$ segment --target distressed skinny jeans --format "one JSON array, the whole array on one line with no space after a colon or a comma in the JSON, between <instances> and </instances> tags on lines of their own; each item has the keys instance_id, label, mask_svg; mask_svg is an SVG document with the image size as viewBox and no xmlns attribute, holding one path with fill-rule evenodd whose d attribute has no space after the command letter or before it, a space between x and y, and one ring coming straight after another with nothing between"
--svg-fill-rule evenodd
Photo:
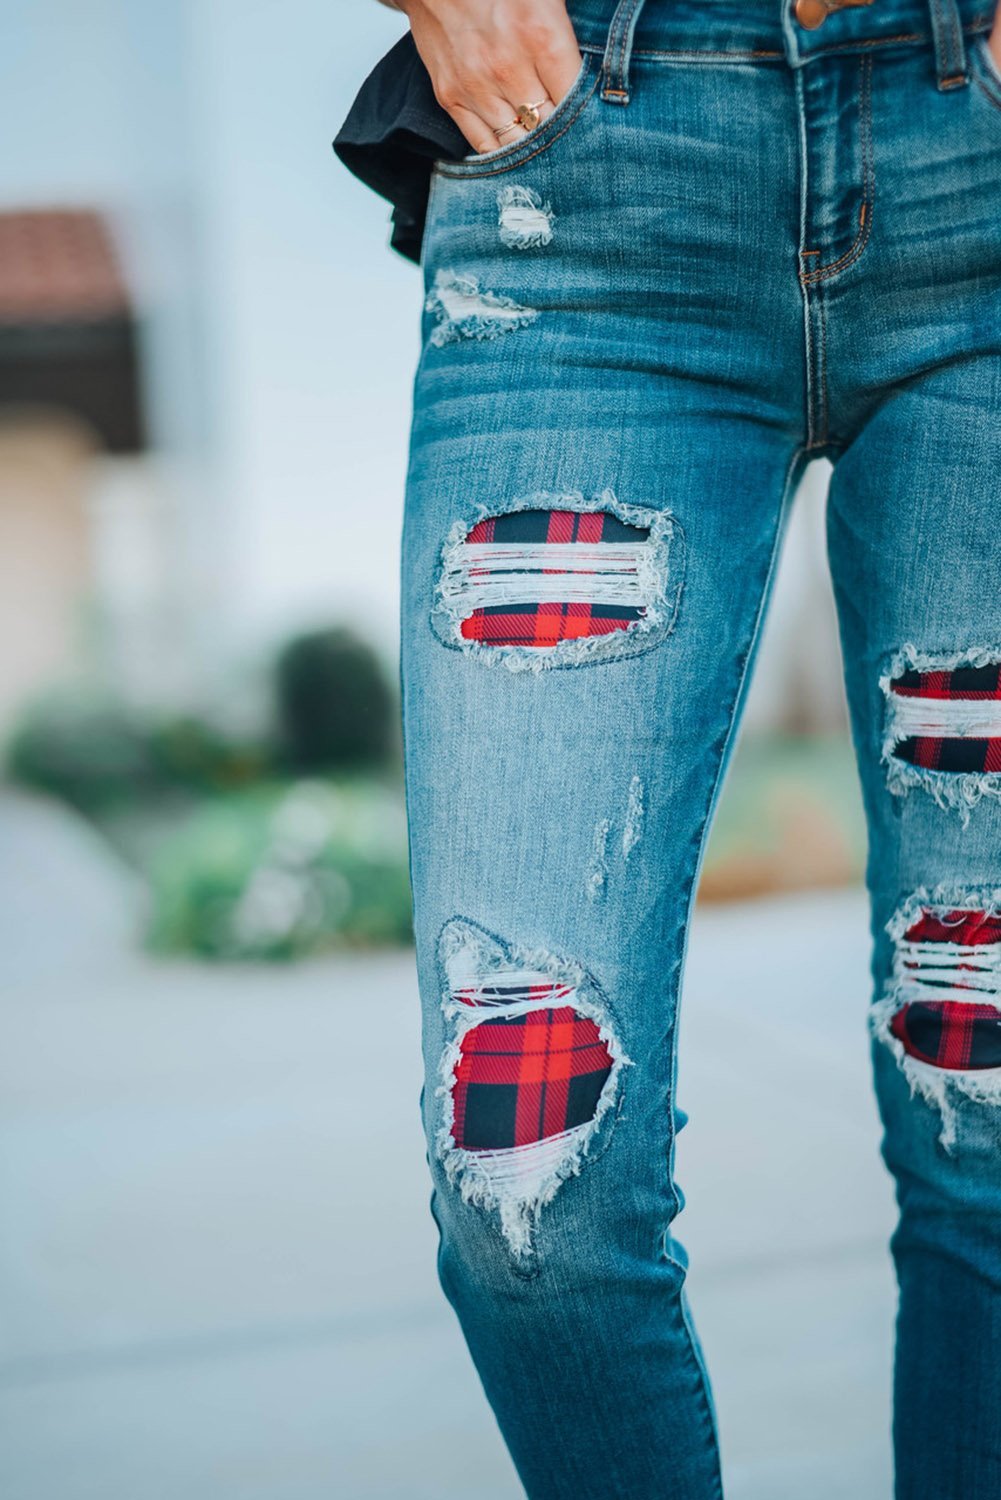
<instances>
[{"instance_id":1,"label":"distressed skinny jeans","mask_svg":"<svg viewBox=\"0 0 1001 1500\"><path fill-rule=\"evenodd\" d=\"M527 137L498 151L435 164L423 256L426 295L404 525L402 657L408 805L426 1072L423 1100L443 1282L530 1500L711 1500L722 1493L711 1396L684 1290L686 1257L675 1235L676 1029L688 923L709 826L737 725L792 497L805 462L821 454L833 463L827 530L869 837L875 1081L900 1212L893 1247L900 1288L895 1397L897 1500L994 1500L1001 1495L1001 80L986 44L991 0L874 0L805 31L781 0L570 0L584 62L568 97Z\"/></svg>"}]
</instances>

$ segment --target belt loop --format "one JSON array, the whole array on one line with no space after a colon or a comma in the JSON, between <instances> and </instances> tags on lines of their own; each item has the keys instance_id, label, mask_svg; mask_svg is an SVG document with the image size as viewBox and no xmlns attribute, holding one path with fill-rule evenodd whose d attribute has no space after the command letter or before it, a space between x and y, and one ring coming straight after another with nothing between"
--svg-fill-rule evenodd
<instances>
[{"instance_id":1,"label":"belt loop","mask_svg":"<svg viewBox=\"0 0 1001 1500\"><path fill-rule=\"evenodd\" d=\"M937 73L937 86L940 91L948 91L966 86L969 81L969 74L958 0L929 0Z\"/></svg>"},{"instance_id":2,"label":"belt loop","mask_svg":"<svg viewBox=\"0 0 1001 1500\"><path fill-rule=\"evenodd\" d=\"M603 82L600 96L607 102L624 105L629 103L629 67L635 29L644 0L619 0L610 24L602 67Z\"/></svg>"}]
</instances>

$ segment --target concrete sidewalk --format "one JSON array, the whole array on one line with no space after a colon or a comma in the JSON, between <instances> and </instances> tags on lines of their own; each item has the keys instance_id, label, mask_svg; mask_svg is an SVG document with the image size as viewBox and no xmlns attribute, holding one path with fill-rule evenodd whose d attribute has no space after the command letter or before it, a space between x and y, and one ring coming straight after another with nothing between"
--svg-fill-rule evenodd
<instances>
[{"instance_id":1,"label":"concrete sidewalk","mask_svg":"<svg viewBox=\"0 0 1001 1500\"><path fill-rule=\"evenodd\" d=\"M418 1118L417 1002L410 954L242 970L150 962L129 946L134 892L85 831L42 804L0 799L0 1026L0 1492L9 1500L517 1500L520 1492L434 1274L434 1239ZM879 1500L890 1496L888 1421L892 1281L885 1245L892 1205L868 1083L866 919L862 897L852 893L702 910L693 939L686 996L681 1101L693 1118L679 1145L679 1172L689 1200L679 1229L693 1256L691 1294L715 1380L731 1500ZM379 1110L372 1110L364 1059L375 1028L380 1038Z\"/></svg>"}]
</instances>

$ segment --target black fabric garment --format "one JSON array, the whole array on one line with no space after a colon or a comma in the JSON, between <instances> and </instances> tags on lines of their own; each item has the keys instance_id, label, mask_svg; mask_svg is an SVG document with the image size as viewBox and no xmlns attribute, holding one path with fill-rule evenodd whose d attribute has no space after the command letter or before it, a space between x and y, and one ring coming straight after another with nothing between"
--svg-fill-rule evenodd
<instances>
[{"instance_id":1,"label":"black fabric garment","mask_svg":"<svg viewBox=\"0 0 1001 1500\"><path fill-rule=\"evenodd\" d=\"M464 136L435 98L431 79L408 32L379 62L363 84L332 145L338 157L357 177L393 204L391 246L413 261L419 260L433 162L437 159L457 159L471 152Z\"/></svg>"}]
</instances>

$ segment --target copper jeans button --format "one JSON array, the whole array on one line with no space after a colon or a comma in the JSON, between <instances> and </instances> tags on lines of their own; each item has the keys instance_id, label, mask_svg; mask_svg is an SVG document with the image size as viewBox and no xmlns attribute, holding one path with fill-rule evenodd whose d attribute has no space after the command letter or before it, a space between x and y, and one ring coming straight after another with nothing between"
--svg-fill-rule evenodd
<instances>
[{"instance_id":1,"label":"copper jeans button","mask_svg":"<svg viewBox=\"0 0 1001 1500\"><path fill-rule=\"evenodd\" d=\"M821 26L830 13L844 8L870 5L874 0L795 0L795 16L797 21L804 29L813 30Z\"/></svg>"}]
</instances>

